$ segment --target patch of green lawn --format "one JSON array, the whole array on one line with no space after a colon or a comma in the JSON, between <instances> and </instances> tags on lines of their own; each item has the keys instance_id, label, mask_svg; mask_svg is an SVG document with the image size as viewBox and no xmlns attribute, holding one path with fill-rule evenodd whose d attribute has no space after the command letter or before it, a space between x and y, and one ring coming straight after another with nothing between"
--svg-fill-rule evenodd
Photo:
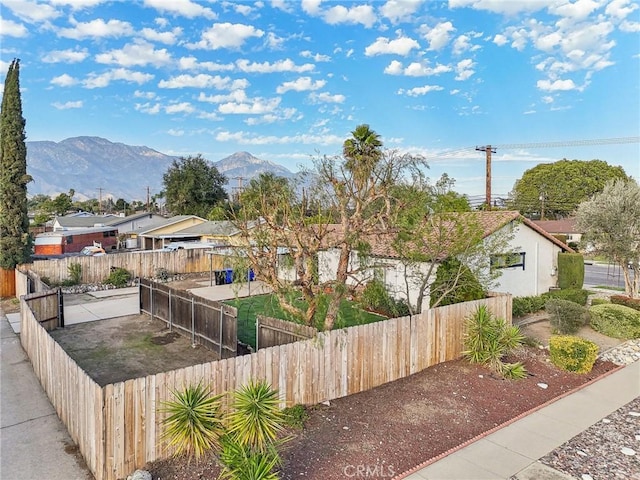
<instances>
[{"instance_id":1,"label":"patch of green lawn","mask_svg":"<svg viewBox=\"0 0 640 480\"><path fill-rule=\"evenodd\" d=\"M256 332L255 325L257 314L291 321L297 323L303 323L301 319L295 317L281 308L275 295L267 294L230 300L224 303L234 306L238 309L238 340L255 348L255 340ZM338 316L334 328L340 328L371 323L387 319L382 316L361 310L356 303L346 300L342 300ZM328 305L328 298L322 296L315 317L315 327L322 331ZM306 304L301 298L296 298L293 303L300 308L304 308Z\"/></svg>"}]
</instances>

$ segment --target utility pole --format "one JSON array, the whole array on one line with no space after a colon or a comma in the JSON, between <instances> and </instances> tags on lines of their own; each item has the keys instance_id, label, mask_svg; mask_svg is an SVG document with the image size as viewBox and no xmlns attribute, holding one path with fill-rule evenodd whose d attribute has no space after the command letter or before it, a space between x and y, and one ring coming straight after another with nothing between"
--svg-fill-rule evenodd
<instances>
[{"instance_id":1,"label":"utility pole","mask_svg":"<svg viewBox=\"0 0 640 480\"><path fill-rule=\"evenodd\" d=\"M491 157L492 153L496 153L496 147L492 148L490 144L482 147L476 147L475 151L484 151L486 154L486 206L487 210L491 210L491 205L492 201L491 196Z\"/></svg>"},{"instance_id":2,"label":"utility pole","mask_svg":"<svg viewBox=\"0 0 640 480\"><path fill-rule=\"evenodd\" d=\"M147 212L150 212L150 188L148 185L146 188L146 208Z\"/></svg>"},{"instance_id":3,"label":"utility pole","mask_svg":"<svg viewBox=\"0 0 640 480\"><path fill-rule=\"evenodd\" d=\"M98 188L99 195L99 199L98 212L100 215L102 212L102 194L103 188L99 187L101 188Z\"/></svg>"}]
</instances>

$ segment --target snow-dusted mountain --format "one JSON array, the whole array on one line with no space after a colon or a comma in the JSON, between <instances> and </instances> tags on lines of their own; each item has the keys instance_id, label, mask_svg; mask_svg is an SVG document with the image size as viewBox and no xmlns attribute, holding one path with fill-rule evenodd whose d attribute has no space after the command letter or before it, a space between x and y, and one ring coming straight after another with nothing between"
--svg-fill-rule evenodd
<instances>
[{"instance_id":1,"label":"snow-dusted mountain","mask_svg":"<svg viewBox=\"0 0 640 480\"><path fill-rule=\"evenodd\" d=\"M146 146L132 146L121 143L114 143L104 138L83 136L65 139L59 142L47 141L26 142L27 150L27 171L35 180L27 185L29 197L38 194L54 195L74 189L77 198L94 198L110 196L129 200L146 200L147 187L152 195L160 192L163 188L162 177L176 157L163 154ZM221 160L212 162L228 179L227 191L231 191L239 182L246 181L264 172L272 172L279 176L292 177L293 173L284 167L275 163L259 159L247 152L238 152Z\"/></svg>"}]
</instances>

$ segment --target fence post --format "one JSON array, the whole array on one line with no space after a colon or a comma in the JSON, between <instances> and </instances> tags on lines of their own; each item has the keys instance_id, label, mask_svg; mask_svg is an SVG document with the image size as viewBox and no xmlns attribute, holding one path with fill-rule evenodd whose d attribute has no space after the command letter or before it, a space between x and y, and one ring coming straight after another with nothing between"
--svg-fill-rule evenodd
<instances>
[{"instance_id":1,"label":"fence post","mask_svg":"<svg viewBox=\"0 0 640 480\"><path fill-rule=\"evenodd\" d=\"M191 325L192 341L192 345L195 345L195 312L194 299L192 296L191 301Z\"/></svg>"},{"instance_id":2,"label":"fence post","mask_svg":"<svg viewBox=\"0 0 640 480\"><path fill-rule=\"evenodd\" d=\"M64 326L64 313L63 296L61 288L58 288L57 292L58 306L58 325L63 328Z\"/></svg>"},{"instance_id":3,"label":"fence post","mask_svg":"<svg viewBox=\"0 0 640 480\"><path fill-rule=\"evenodd\" d=\"M169 331L172 332L172 298L171 294L172 290L170 289L169 288L168 295L168 308L169 312L168 313Z\"/></svg>"},{"instance_id":4,"label":"fence post","mask_svg":"<svg viewBox=\"0 0 640 480\"><path fill-rule=\"evenodd\" d=\"M218 305L220 306L219 327L219 358L222 359L222 355L223 333L223 312L224 314L223 302Z\"/></svg>"},{"instance_id":5,"label":"fence post","mask_svg":"<svg viewBox=\"0 0 640 480\"><path fill-rule=\"evenodd\" d=\"M150 282L149 286L150 306L150 313L151 321L153 321L154 317L154 294L153 296L154 288L154 283Z\"/></svg>"},{"instance_id":6,"label":"fence post","mask_svg":"<svg viewBox=\"0 0 640 480\"><path fill-rule=\"evenodd\" d=\"M259 315L256 315L256 324L255 322L256 328L256 353L259 349L259 334L260 324Z\"/></svg>"}]
</instances>

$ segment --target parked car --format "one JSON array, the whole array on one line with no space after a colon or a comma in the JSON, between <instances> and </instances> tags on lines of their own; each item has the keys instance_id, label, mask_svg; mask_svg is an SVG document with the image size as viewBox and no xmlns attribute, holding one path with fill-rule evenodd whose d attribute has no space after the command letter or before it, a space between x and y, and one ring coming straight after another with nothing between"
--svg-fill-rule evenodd
<instances>
[{"instance_id":1,"label":"parked car","mask_svg":"<svg viewBox=\"0 0 640 480\"><path fill-rule=\"evenodd\" d=\"M106 255L106 254L105 250L101 247L97 246L86 246L80 251L80 255L91 256L99 256Z\"/></svg>"}]
</instances>

